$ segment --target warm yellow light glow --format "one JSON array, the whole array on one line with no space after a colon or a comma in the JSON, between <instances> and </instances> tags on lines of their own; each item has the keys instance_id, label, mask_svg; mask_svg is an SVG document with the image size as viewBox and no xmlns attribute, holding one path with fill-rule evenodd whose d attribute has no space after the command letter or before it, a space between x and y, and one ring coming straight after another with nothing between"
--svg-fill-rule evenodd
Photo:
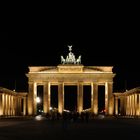
<instances>
[{"instance_id":1,"label":"warm yellow light glow","mask_svg":"<svg viewBox=\"0 0 140 140\"><path fill-rule=\"evenodd\" d=\"M37 97L36 100L37 103L40 103L41 101L40 97Z\"/></svg>"},{"instance_id":2,"label":"warm yellow light glow","mask_svg":"<svg viewBox=\"0 0 140 140\"><path fill-rule=\"evenodd\" d=\"M35 117L35 120L39 121L43 119L44 118L40 115L39 115Z\"/></svg>"},{"instance_id":3,"label":"warm yellow light glow","mask_svg":"<svg viewBox=\"0 0 140 140\"><path fill-rule=\"evenodd\" d=\"M28 106L28 115L32 115L32 111L33 111L31 106Z\"/></svg>"}]
</instances>

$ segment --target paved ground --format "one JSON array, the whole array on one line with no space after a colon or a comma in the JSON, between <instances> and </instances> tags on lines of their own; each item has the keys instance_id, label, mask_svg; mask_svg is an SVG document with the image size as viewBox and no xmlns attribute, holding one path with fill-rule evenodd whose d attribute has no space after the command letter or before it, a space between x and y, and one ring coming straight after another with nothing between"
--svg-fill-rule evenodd
<instances>
[{"instance_id":1,"label":"paved ground","mask_svg":"<svg viewBox=\"0 0 140 140\"><path fill-rule=\"evenodd\" d=\"M78 139L78 140L82 139L87 140L89 139L94 140L99 139L118 140L125 139L140 140L140 119L130 119L132 118L126 119L109 118L97 119L91 120L87 122L83 122L79 121L78 122L66 121L49 121L44 118L43 119L38 117L38 118L23 119L23 118L4 119L0 119L0 140L31 140L35 139L42 140L57 140L55 139L64 140L71 140Z\"/></svg>"}]
</instances>

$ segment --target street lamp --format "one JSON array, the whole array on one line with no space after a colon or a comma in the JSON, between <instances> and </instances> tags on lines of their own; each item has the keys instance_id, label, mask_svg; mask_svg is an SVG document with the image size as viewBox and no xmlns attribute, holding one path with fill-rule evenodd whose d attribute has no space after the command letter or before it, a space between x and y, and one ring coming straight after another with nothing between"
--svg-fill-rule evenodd
<instances>
[{"instance_id":1,"label":"street lamp","mask_svg":"<svg viewBox=\"0 0 140 140\"><path fill-rule=\"evenodd\" d=\"M41 101L40 97L37 97L36 100L37 103L40 103Z\"/></svg>"},{"instance_id":2,"label":"street lamp","mask_svg":"<svg viewBox=\"0 0 140 140\"><path fill-rule=\"evenodd\" d=\"M41 109L41 103L40 105L41 101L41 98L40 97L36 97L37 109L37 115L39 113L40 115Z\"/></svg>"}]
</instances>

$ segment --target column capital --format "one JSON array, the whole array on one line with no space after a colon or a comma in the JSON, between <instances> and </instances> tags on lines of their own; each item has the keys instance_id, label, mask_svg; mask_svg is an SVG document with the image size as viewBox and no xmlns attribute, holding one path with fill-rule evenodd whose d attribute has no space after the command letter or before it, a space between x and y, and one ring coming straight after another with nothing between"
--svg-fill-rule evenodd
<instances>
[{"instance_id":1,"label":"column capital","mask_svg":"<svg viewBox=\"0 0 140 140\"><path fill-rule=\"evenodd\" d=\"M28 84L33 84L34 82L33 81L29 81Z\"/></svg>"},{"instance_id":2,"label":"column capital","mask_svg":"<svg viewBox=\"0 0 140 140\"><path fill-rule=\"evenodd\" d=\"M98 82L96 82L92 81L91 84L99 85L98 84Z\"/></svg>"},{"instance_id":3,"label":"column capital","mask_svg":"<svg viewBox=\"0 0 140 140\"><path fill-rule=\"evenodd\" d=\"M61 85L61 83L64 87L64 81L58 81L58 85Z\"/></svg>"},{"instance_id":4,"label":"column capital","mask_svg":"<svg viewBox=\"0 0 140 140\"><path fill-rule=\"evenodd\" d=\"M64 81L62 80L60 81L57 82L59 83L64 83Z\"/></svg>"},{"instance_id":5,"label":"column capital","mask_svg":"<svg viewBox=\"0 0 140 140\"><path fill-rule=\"evenodd\" d=\"M78 81L77 85L78 83L78 85L82 84L83 86L83 81Z\"/></svg>"},{"instance_id":6,"label":"column capital","mask_svg":"<svg viewBox=\"0 0 140 140\"><path fill-rule=\"evenodd\" d=\"M113 84L115 82L111 81L108 81L110 82L104 82L108 84Z\"/></svg>"},{"instance_id":7,"label":"column capital","mask_svg":"<svg viewBox=\"0 0 140 140\"><path fill-rule=\"evenodd\" d=\"M44 86L49 84L49 81L45 81L41 84Z\"/></svg>"}]
</instances>

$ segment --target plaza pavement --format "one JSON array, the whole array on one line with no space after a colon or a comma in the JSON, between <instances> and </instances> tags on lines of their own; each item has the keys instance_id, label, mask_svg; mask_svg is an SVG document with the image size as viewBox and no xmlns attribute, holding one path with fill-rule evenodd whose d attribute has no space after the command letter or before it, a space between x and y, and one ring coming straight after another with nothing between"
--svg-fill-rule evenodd
<instances>
[{"instance_id":1,"label":"plaza pavement","mask_svg":"<svg viewBox=\"0 0 140 140\"><path fill-rule=\"evenodd\" d=\"M74 122L70 120L69 121L55 120L47 120L46 118L42 117L34 117L32 118L0 118L0 140L76 140L101 140L99 139L106 140L129 140L127 139L136 140L140 140L140 119L133 118L117 118L113 117L109 118L97 118L90 120L87 122L78 121Z\"/></svg>"}]
</instances>

